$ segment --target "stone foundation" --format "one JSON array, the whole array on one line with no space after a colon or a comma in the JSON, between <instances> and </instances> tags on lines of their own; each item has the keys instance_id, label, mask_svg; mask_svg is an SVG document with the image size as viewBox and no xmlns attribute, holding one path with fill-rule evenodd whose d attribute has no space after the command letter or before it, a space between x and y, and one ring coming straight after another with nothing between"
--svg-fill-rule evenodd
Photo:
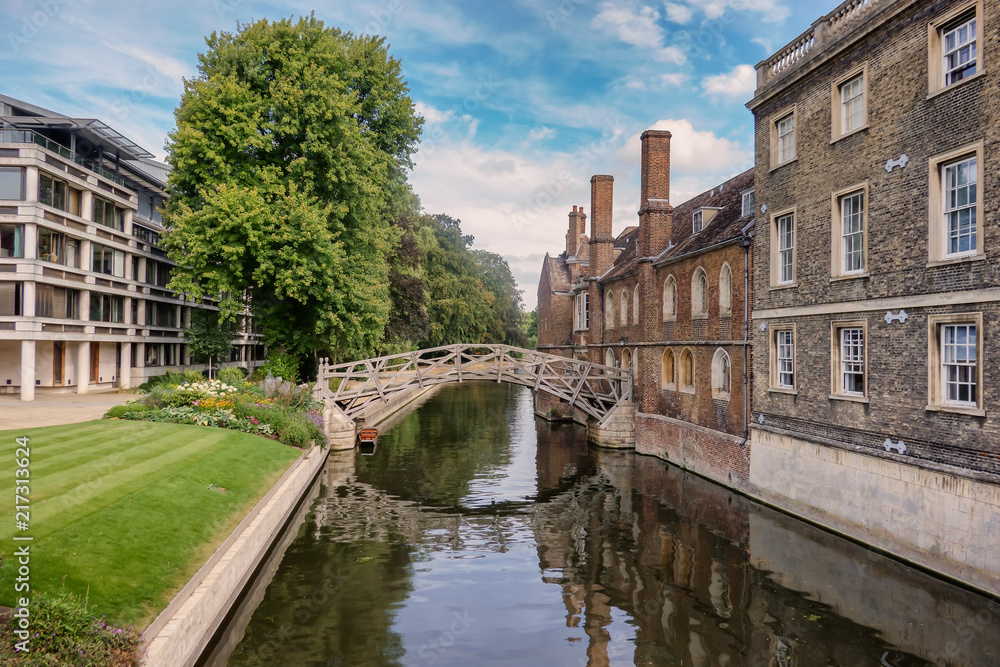
<instances>
[{"instance_id":1,"label":"stone foundation","mask_svg":"<svg viewBox=\"0 0 1000 667\"><path fill-rule=\"evenodd\" d=\"M572 407L565 401L540 390L533 393L534 397L535 415L548 421L573 421L585 425L587 422L587 415L579 410Z\"/></svg>"},{"instance_id":2,"label":"stone foundation","mask_svg":"<svg viewBox=\"0 0 1000 667\"><path fill-rule=\"evenodd\" d=\"M750 442L743 444L743 438L660 415L637 413L636 418L636 452L642 454L655 456L727 486L743 491L748 491L750 471Z\"/></svg>"},{"instance_id":3,"label":"stone foundation","mask_svg":"<svg viewBox=\"0 0 1000 667\"><path fill-rule=\"evenodd\" d=\"M588 425L588 441L600 447L623 449L634 449L636 440L635 407L630 403L625 403L620 406L600 425L592 419Z\"/></svg>"}]
</instances>

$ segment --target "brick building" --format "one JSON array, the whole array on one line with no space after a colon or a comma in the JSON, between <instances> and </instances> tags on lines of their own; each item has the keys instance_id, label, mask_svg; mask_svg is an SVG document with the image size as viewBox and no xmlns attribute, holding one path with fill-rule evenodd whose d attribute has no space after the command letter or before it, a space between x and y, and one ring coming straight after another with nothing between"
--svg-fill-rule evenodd
<instances>
[{"instance_id":1,"label":"brick building","mask_svg":"<svg viewBox=\"0 0 1000 667\"><path fill-rule=\"evenodd\" d=\"M803 35L758 66L758 86L749 107L755 116L757 234L755 243L753 396L751 492L798 514L993 592L1000 591L1000 530L1000 400L995 359L1000 358L1000 157L1000 74L986 64L1000 54L1000 4L979 0L851 0L819 20Z\"/></svg>"},{"instance_id":2,"label":"brick building","mask_svg":"<svg viewBox=\"0 0 1000 667\"><path fill-rule=\"evenodd\" d=\"M591 234L588 240L577 222L581 214L576 206L570 216L569 232L588 242L557 258L546 257L539 286L539 349L634 370L637 450L694 468L721 481L746 480L749 471L747 365L749 303L745 294L753 264L748 251L753 227L753 170L747 171L675 208L670 203L670 132L650 129L641 138L641 200L638 225L627 228L616 237L612 235L613 177L599 174L591 179ZM565 408L540 393L535 410L545 416L570 416ZM586 253L586 264L575 261Z\"/></svg>"}]
</instances>

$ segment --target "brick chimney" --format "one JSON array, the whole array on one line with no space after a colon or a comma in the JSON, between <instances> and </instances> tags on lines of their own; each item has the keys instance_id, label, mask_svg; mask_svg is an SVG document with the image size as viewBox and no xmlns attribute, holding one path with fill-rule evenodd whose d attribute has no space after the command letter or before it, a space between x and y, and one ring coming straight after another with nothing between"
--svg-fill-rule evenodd
<instances>
[{"instance_id":1,"label":"brick chimney","mask_svg":"<svg viewBox=\"0 0 1000 667\"><path fill-rule=\"evenodd\" d=\"M591 180L591 203L592 217L590 243L590 257L589 264L591 277L598 277L607 271L612 265L614 256L614 238L612 234L613 186L613 176L607 175L594 175Z\"/></svg>"},{"instance_id":2,"label":"brick chimney","mask_svg":"<svg viewBox=\"0 0 1000 667\"><path fill-rule=\"evenodd\" d=\"M639 242L638 253L640 257L650 257L658 255L671 243L672 229L673 209L669 202L670 188L670 132L659 130L647 130L641 136L641 197L639 215Z\"/></svg>"},{"instance_id":3,"label":"brick chimney","mask_svg":"<svg viewBox=\"0 0 1000 667\"><path fill-rule=\"evenodd\" d=\"M566 237L566 253L567 257L574 257L579 247L581 237L586 234L586 217L583 207L574 206L572 211L569 215L569 225Z\"/></svg>"}]
</instances>

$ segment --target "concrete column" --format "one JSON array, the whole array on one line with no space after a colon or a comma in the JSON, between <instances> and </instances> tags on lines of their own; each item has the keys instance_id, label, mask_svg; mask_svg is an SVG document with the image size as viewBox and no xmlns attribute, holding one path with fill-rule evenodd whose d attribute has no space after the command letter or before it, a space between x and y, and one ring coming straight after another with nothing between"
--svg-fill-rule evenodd
<instances>
[{"instance_id":1,"label":"concrete column","mask_svg":"<svg viewBox=\"0 0 1000 667\"><path fill-rule=\"evenodd\" d=\"M22 312L24 317L36 317L36 283L33 281L25 281L23 285L23 295Z\"/></svg>"},{"instance_id":2,"label":"concrete column","mask_svg":"<svg viewBox=\"0 0 1000 667\"><path fill-rule=\"evenodd\" d=\"M90 302L91 294L90 290L85 290L81 289L79 293L79 321L88 322L91 320L91 307Z\"/></svg>"},{"instance_id":3,"label":"concrete column","mask_svg":"<svg viewBox=\"0 0 1000 667\"><path fill-rule=\"evenodd\" d=\"M83 190L81 194L81 217L86 220L92 221L93 219L94 192L87 190Z\"/></svg>"},{"instance_id":4,"label":"concrete column","mask_svg":"<svg viewBox=\"0 0 1000 667\"><path fill-rule=\"evenodd\" d=\"M147 261L145 257L140 256L137 269L139 274L132 279L140 283L146 283L146 261Z\"/></svg>"},{"instance_id":5,"label":"concrete column","mask_svg":"<svg viewBox=\"0 0 1000 667\"><path fill-rule=\"evenodd\" d=\"M77 388L77 394L87 394L89 389L90 375L90 341L82 341L78 343L77 354L77 373L79 378Z\"/></svg>"},{"instance_id":6,"label":"concrete column","mask_svg":"<svg viewBox=\"0 0 1000 667\"><path fill-rule=\"evenodd\" d=\"M136 323L131 321L132 317L132 303L133 297L126 296L123 301L124 319L126 324L134 325Z\"/></svg>"},{"instance_id":7,"label":"concrete column","mask_svg":"<svg viewBox=\"0 0 1000 667\"><path fill-rule=\"evenodd\" d=\"M127 389L131 387L131 348L132 344L128 342L123 342L121 346L121 366L118 380L119 388Z\"/></svg>"},{"instance_id":8,"label":"concrete column","mask_svg":"<svg viewBox=\"0 0 1000 667\"><path fill-rule=\"evenodd\" d=\"M28 166L25 170L25 200L28 202L38 202L39 173L38 168L33 166Z\"/></svg>"},{"instance_id":9,"label":"concrete column","mask_svg":"<svg viewBox=\"0 0 1000 667\"><path fill-rule=\"evenodd\" d=\"M83 270L89 270L93 271L95 270L92 264L91 241L84 239L79 239L79 247L80 255L79 268Z\"/></svg>"},{"instance_id":10,"label":"concrete column","mask_svg":"<svg viewBox=\"0 0 1000 667\"><path fill-rule=\"evenodd\" d=\"M124 214L123 230L126 235L132 235L133 213L132 209L125 209Z\"/></svg>"},{"instance_id":11,"label":"concrete column","mask_svg":"<svg viewBox=\"0 0 1000 667\"><path fill-rule=\"evenodd\" d=\"M33 340L21 340L21 347L20 372L20 399L23 401L33 401L35 396L36 368L36 342Z\"/></svg>"},{"instance_id":12,"label":"concrete column","mask_svg":"<svg viewBox=\"0 0 1000 667\"><path fill-rule=\"evenodd\" d=\"M24 225L24 259L37 259L37 252L38 240L37 225L29 223Z\"/></svg>"},{"instance_id":13,"label":"concrete column","mask_svg":"<svg viewBox=\"0 0 1000 667\"><path fill-rule=\"evenodd\" d=\"M141 328L145 326L146 320L146 299L140 299L138 303L137 314L137 320L138 320L135 324L137 328Z\"/></svg>"}]
</instances>

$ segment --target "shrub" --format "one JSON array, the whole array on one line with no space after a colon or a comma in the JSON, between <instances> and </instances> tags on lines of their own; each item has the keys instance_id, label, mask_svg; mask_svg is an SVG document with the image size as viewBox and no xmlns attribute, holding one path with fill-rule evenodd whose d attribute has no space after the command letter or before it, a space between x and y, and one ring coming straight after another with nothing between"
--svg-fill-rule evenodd
<instances>
[{"instance_id":1,"label":"shrub","mask_svg":"<svg viewBox=\"0 0 1000 667\"><path fill-rule=\"evenodd\" d=\"M127 404L112 407L104 416L104 418L123 419L128 419L135 418L133 415L149 411L153 408L143 403L129 403Z\"/></svg>"},{"instance_id":2,"label":"shrub","mask_svg":"<svg viewBox=\"0 0 1000 667\"><path fill-rule=\"evenodd\" d=\"M268 361L256 370L262 377L273 376L295 384L298 380L298 369L299 365L297 359L289 354L275 353L269 355Z\"/></svg>"},{"instance_id":3,"label":"shrub","mask_svg":"<svg viewBox=\"0 0 1000 667\"><path fill-rule=\"evenodd\" d=\"M30 638L30 652L15 652L15 643L20 640L14 636L14 624L0 624L0 663L14 667L39 667L53 665L70 665L88 667L133 667L138 665L137 653L141 638L139 632L131 627L123 628L109 622L104 618L94 618L87 610L86 601L67 592L63 591L55 595L33 592L31 598L32 632L34 636Z\"/></svg>"},{"instance_id":4,"label":"shrub","mask_svg":"<svg viewBox=\"0 0 1000 667\"><path fill-rule=\"evenodd\" d=\"M218 370L217 379L224 383L228 384L235 387L239 387L244 382L246 375L245 369L238 367L229 367Z\"/></svg>"}]
</instances>

